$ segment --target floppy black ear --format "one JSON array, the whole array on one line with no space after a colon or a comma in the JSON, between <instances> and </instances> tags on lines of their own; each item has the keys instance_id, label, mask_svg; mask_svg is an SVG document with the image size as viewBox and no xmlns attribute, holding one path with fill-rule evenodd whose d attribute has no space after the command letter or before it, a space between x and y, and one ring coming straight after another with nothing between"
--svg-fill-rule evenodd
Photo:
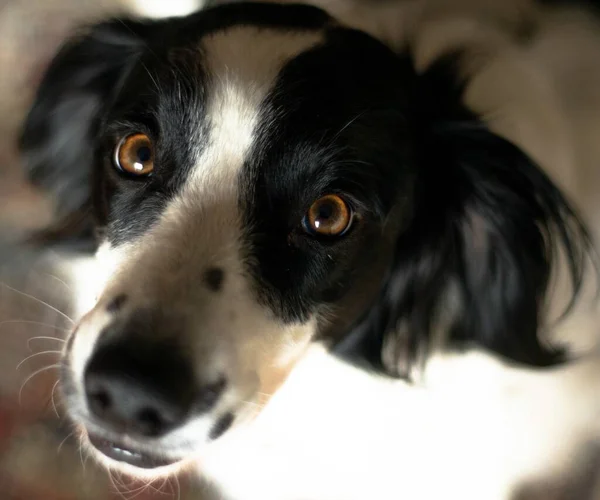
<instances>
[{"instance_id":1,"label":"floppy black ear","mask_svg":"<svg viewBox=\"0 0 600 500\"><path fill-rule=\"evenodd\" d=\"M440 60L418 79L413 119L416 124L418 183L414 218L408 229L398 236L393 263L377 301L357 329L362 332L364 350L371 351L371 358L392 374L405 377L413 362L438 341L480 345L518 362L541 366L550 365L561 360L563 352L542 343L539 338L540 318L552 268L560 248L566 255L576 298L583 277L585 256L590 247L588 235L580 220L552 181L515 145L493 133L461 104L463 86L457 76L459 55L452 55Z\"/></svg>"},{"instance_id":2,"label":"floppy black ear","mask_svg":"<svg viewBox=\"0 0 600 500\"><path fill-rule=\"evenodd\" d=\"M19 143L27 173L33 183L48 191L56 200L58 224L71 223L81 229L84 221L88 220L91 179L94 155L94 140L101 111L108 105L130 67L143 47L142 37L145 25L127 20L111 20L90 27L68 41L55 56L43 78L23 127Z\"/></svg>"}]
</instances>

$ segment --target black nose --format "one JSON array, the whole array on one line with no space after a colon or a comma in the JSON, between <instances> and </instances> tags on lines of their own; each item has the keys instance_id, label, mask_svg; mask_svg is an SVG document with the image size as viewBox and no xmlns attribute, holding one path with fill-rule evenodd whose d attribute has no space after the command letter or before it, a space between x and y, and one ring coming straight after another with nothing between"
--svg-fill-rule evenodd
<instances>
[{"instance_id":1,"label":"black nose","mask_svg":"<svg viewBox=\"0 0 600 500\"><path fill-rule=\"evenodd\" d=\"M223 381L205 387L198 391L191 365L175 346L164 343L156 343L150 346L147 341L132 338L99 346L86 368L84 382L89 409L102 425L113 431L140 437L159 437L182 425L192 412L205 411L215 404L224 387Z\"/></svg>"},{"instance_id":2,"label":"black nose","mask_svg":"<svg viewBox=\"0 0 600 500\"><path fill-rule=\"evenodd\" d=\"M163 397L150 386L130 377L126 374L110 373L97 373L91 370L86 377L86 391L90 410L105 423L110 425L113 429L146 437L157 437L178 426L185 419L185 409Z\"/></svg>"}]
</instances>

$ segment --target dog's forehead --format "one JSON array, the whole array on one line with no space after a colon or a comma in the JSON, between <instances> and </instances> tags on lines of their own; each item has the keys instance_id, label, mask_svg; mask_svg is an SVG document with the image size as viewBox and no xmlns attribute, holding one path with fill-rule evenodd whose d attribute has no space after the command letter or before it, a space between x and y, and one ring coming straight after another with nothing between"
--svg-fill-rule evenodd
<instances>
[{"instance_id":1,"label":"dog's forehead","mask_svg":"<svg viewBox=\"0 0 600 500\"><path fill-rule=\"evenodd\" d=\"M359 150L370 163L373 155L363 129L357 131L357 119L366 116L364 110L389 109L397 92L393 56L374 40L357 32L328 24L310 27L276 26L245 22L203 30L200 22L193 36L166 38L163 47L151 46L137 62L107 122L116 124L109 140L131 132L129 124L150 122L151 135L156 139L155 173L145 189L124 188L113 198L108 235L115 242L131 241L149 230L156 234L161 219L166 225L186 225L186 234L193 234L210 247L226 245L225 240L249 239L255 230L256 213L281 197L281 227L295 224L300 210L316 196L315 178L331 183L330 177L318 173L330 165L333 152ZM358 141L350 133L362 135ZM124 212L135 216L122 218Z\"/></svg>"},{"instance_id":2,"label":"dog's forehead","mask_svg":"<svg viewBox=\"0 0 600 500\"><path fill-rule=\"evenodd\" d=\"M207 136L202 139L206 145L197 159L196 166L190 179L191 185L206 184L211 177L218 175L221 185L233 185L255 138L261 117L261 107L266 98L274 89L279 73L286 64L300 54L324 42L324 34L319 31L281 31L253 26L234 26L227 29L209 34L202 38L199 47L202 57L205 103L204 118L207 124Z\"/></svg>"}]
</instances>

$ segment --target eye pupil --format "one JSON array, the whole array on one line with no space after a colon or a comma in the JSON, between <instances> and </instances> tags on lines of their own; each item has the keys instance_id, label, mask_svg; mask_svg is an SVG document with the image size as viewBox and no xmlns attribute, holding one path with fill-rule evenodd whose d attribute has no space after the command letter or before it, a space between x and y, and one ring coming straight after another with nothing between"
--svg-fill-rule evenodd
<instances>
[{"instance_id":1,"label":"eye pupil","mask_svg":"<svg viewBox=\"0 0 600 500\"><path fill-rule=\"evenodd\" d=\"M139 162L144 163L150 160L152 155L151 150L148 146L142 146L137 150L137 154Z\"/></svg>"},{"instance_id":2,"label":"eye pupil","mask_svg":"<svg viewBox=\"0 0 600 500\"><path fill-rule=\"evenodd\" d=\"M326 219L324 220L330 219L333 215L335 211L335 208L331 202L323 202L319 207L319 211L318 215L319 219Z\"/></svg>"}]
</instances>

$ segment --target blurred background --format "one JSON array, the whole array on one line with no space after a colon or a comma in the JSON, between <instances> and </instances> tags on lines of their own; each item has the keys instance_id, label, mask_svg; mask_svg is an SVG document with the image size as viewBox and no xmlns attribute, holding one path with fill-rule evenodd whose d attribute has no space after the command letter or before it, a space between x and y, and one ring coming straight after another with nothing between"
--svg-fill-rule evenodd
<instances>
[{"instance_id":1,"label":"blurred background","mask_svg":"<svg viewBox=\"0 0 600 500\"><path fill-rule=\"evenodd\" d=\"M35 251L18 244L25 236L52 223L52 203L25 180L14 141L44 69L64 38L77 25L113 14L132 13L155 17L186 14L199 7L199 0L0 0L0 500L58 500L128 498L199 498L199 487L186 477L155 485L133 484L127 479L109 476L87 459L53 401L57 378L56 363L65 335L73 323L74 307L69 298L78 287L76 271L93 272L78 266L77 250L67 246ZM500 96L510 96L508 108L515 112L499 116L498 127L518 142L527 135L529 153L548 166L574 161L594 163L600 154L595 125L597 115L590 115L590 104L600 100L595 81L600 81L600 30L586 15L562 13L548 17L542 27L541 42L529 44L521 62L526 66L529 57L536 57L540 88L531 95L511 96L511 91L522 84L524 77L510 78L504 86L491 76ZM389 1L375 0L354 4L340 0L324 0L318 3L329 5L342 2L339 13L344 18L361 11L359 26L381 32L393 43L415 31L406 25L398 38L394 30L406 20L404 16L426 2L431 7L427 24L445 37L482 39L481 53L506 45L507 39L528 37L535 28L536 3L526 0L399 0L403 5L402 14L388 15ZM518 500L600 499L600 494L593 494L598 469L597 450L591 449L589 460L573 478L524 488ZM563 97L558 111L544 98L550 76L541 70L554 67L552 86ZM425 61L441 38L440 34L421 46L421 58ZM571 134L552 122L572 125ZM438 24L445 15L451 22ZM577 179L561 179L566 185Z\"/></svg>"}]
</instances>

